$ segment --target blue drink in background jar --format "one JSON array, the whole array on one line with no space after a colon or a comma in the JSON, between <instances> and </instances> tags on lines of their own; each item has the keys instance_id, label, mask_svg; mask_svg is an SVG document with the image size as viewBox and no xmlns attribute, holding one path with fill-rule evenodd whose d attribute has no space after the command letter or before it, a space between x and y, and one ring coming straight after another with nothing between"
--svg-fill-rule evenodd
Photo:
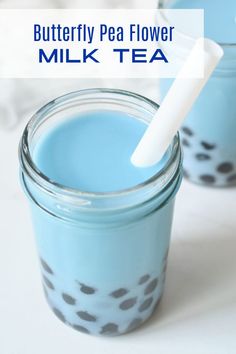
<instances>
[{"instance_id":1,"label":"blue drink in background jar","mask_svg":"<svg viewBox=\"0 0 236 354\"><path fill-rule=\"evenodd\" d=\"M135 168L130 161L131 155L157 109L157 105L145 98L126 91L95 89L76 92L57 99L47 105L35 114L24 131L20 146L21 179L24 190L30 201L31 210L42 274L42 281L48 303L58 318L78 331L91 334L112 336L128 332L139 326L150 317L159 302L163 292L169 245L175 195L181 182L181 155L179 137L175 137L162 160L156 165L150 168Z\"/></svg>"},{"instance_id":2,"label":"blue drink in background jar","mask_svg":"<svg viewBox=\"0 0 236 354\"><path fill-rule=\"evenodd\" d=\"M209 186L215 186L224 187L236 185L236 0L230 0L224 1L218 0L159 0L159 8L188 9L205 9L205 36L214 40L221 44L225 53L221 62L213 74L191 111L182 127L181 134L181 138L184 151L184 170L185 176L195 183L203 184ZM163 79L160 82L161 97L163 98L167 92L173 80Z\"/></svg>"}]
</instances>

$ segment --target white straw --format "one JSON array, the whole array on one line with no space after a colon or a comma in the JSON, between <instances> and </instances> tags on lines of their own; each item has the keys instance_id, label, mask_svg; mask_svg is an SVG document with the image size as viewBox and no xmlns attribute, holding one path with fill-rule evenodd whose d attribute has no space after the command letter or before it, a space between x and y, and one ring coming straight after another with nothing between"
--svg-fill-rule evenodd
<instances>
[{"instance_id":1,"label":"white straw","mask_svg":"<svg viewBox=\"0 0 236 354\"><path fill-rule=\"evenodd\" d=\"M196 43L194 47L175 80L150 124L134 152L131 158L131 162L136 166L141 167L149 167L160 161L181 125L212 73L224 54L222 49L218 44L213 41L208 39L201 38L196 41ZM186 78L194 69L198 65L200 60L203 60L204 70L204 78Z\"/></svg>"}]
</instances>

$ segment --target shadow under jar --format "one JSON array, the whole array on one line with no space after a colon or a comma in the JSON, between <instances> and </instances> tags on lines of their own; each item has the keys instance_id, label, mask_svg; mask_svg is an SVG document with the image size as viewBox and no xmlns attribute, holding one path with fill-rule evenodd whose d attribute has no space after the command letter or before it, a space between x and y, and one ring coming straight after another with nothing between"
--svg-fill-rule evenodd
<instances>
[{"instance_id":1,"label":"shadow under jar","mask_svg":"<svg viewBox=\"0 0 236 354\"><path fill-rule=\"evenodd\" d=\"M43 134L59 120L66 121L69 117L79 113L100 110L105 110L129 114L134 119L140 120L146 124L151 120L158 106L144 97L126 91L103 89L94 89L75 92L56 99L38 111L33 117L25 129L20 144L21 181L30 204L42 274L43 285L48 303L58 318L78 331L98 335L118 335L133 330L149 318L153 312L162 295L165 278L175 195L180 185L182 175L181 152L178 134L173 140L168 150L167 157L163 166L155 175L142 183L125 190L104 193L86 192L66 187L51 180L41 172L35 164L33 159L35 147Z\"/></svg>"},{"instance_id":2,"label":"shadow under jar","mask_svg":"<svg viewBox=\"0 0 236 354\"><path fill-rule=\"evenodd\" d=\"M236 186L236 41L231 43L235 39L236 27L234 19L236 14L236 3L232 0L226 4L220 0L195 0L191 1L185 0L160 0L158 4L160 9L173 8L173 9L196 8L205 8L205 36L217 40L224 50L224 56L197 100L187 118L183 124L180 135L184 153L184 159L183 164L185 177L194 183L201 184L208 186L225 187ZM160 79L160 86L161 99L164 98L173 81L170 79ZM185 40L193 40L184 33L182 33Z\"/></svg>"}]
</instances>

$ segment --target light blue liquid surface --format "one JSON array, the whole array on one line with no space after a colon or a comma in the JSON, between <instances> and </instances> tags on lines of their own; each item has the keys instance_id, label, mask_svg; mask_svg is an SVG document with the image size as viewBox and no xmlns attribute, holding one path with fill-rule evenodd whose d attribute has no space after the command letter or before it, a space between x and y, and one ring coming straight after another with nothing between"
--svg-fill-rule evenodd
<instances>
[{"instance_id":1,"label":"light blue liquid surface","mask_svg":"<svg viewBox=\"0 0 236 354\"><path fill-rule=\"evenodd\" d=\"M51 128L41 137L36 146L34 153L34 160L38 168L48 177L52 180L67 187L89 192L111 192L131 188L149 179L163 167L166 160L166 157L157 165L150 168L138 168L132 165L130 159L134 150L146 130L147 125L143 122L125 114L113 111L97 111L83 114L83 116L79 116L65 121Z\"/></svg>"}]
</instances>

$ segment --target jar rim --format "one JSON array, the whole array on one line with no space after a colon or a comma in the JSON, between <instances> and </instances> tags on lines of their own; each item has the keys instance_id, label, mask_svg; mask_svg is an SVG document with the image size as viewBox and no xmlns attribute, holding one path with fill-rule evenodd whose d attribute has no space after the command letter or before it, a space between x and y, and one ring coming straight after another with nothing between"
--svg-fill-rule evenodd
<instances>
[{"instance_id":1,"label":"jar rim","mask_svg":"<svg viewBox=\"0 0 236 354\"><path fill-rule=\"evenodd\" d=\"M177 133L172 142L171 153L166 164L155 174L145 181L130 188L109 192L88 192L66 186L51 179L40 171L34 162L30 150L30 141L34 128L40 124L43 124L43 119L53 109L61 107L67 102L74 99L82 99L91 95L101 94L108 95L116 95L120 97L132 99L144 103L155 111L159 108L159 105L153 101L139 94L125 90L109 88L89 88L75 91L61 96L51 101L38 110L31 118L24 130L19 146L19 158L22 171L35 183L42 189L49 194L60 195L66 198L72 199L71 198L80 200L86 198L91 199L123 197L133 193L138 192L151 185L155 185L157 180L164 176L168 172L175 161L178 160L178 168L180 164L182 156L180 146L179 132ZM164 189L176 173L177 167L176 169L163 186Z\"/></svg>"}]
</instances>

